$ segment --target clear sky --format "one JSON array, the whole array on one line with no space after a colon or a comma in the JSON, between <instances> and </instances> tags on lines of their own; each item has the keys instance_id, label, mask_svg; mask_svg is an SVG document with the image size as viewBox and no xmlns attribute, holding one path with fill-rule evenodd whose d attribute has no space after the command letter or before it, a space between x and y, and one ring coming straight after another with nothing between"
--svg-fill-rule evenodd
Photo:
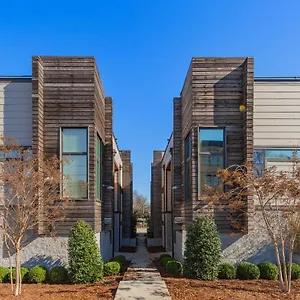
<instances>
[{"instance_id":1,"label":"clear sky","mask_svg":"<svg viewBox=\"0 0 300 300\"><path fill-rule=\"evenodd\" d=\"M188 67L192 56L255 56L255 76L300 76L300 0L283 1L279 0L220 1L206 0L99 0L95 1L35 0L1 1L0 32L0 74L10 75L31 74L31 55L91 55L96 57L97 62L106 95L114 98L114 129L120 149L131 149L134 168L134 188L148 197L150 189L150 167L153 150L164 150L172 130L172 107L173 97L179 96Z\"/></svg>"}]
</instances>

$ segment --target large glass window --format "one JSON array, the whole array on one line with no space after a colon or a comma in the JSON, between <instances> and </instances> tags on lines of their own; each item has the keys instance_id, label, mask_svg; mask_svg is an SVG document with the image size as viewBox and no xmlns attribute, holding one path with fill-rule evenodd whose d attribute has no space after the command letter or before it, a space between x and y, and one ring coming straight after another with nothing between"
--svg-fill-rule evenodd
<instances>
[{"instance_id":1,"label":"large glass window","mask_svg":"<svg viewBox=\"0 0 300 300\"><path fill-rule=\"evenodd\" d=\"M199 189L200 193L204 191L205 184L211 186L218 186L218 179L216 175L219 169L224 168L224 149L225 145L224 140L224 129L200 129L199 132L199 182L200 186Z\"/></svg>"},{"instance_id":2,"label":"large glass window","mask_svg":"<svg viewBox=\"0 0 300 300\"><path fill-rule=\"evenodd\" d=\"M103 153L103 144L99 136L97 136L96 147L96 198L97 200L101 200L102 198L102 172L103 168L102 167L103 161L102 157Z\"/></svg>"},{"instance_id":3,"label":"large glass window","mask_svg":"<svg viewBox=\"0 0 300 300\"><path fill-rule=\"evenodd\" d=\"M184 196L185 200L189 200L191 197L191 152L192 144L191 135L189 134L186 138L184 142Z\"/></svg>"},{"instance_id":4,"label":"large glass window","mask_svg":"<svg viewBox=\"0 0 300 300\"><path fill-rule=\"evenodd\" d=\"M86 199L88 196L88 189L87 182L88 184L87 163L87 153L88 145L87 132L87 128L62 128L62 158L67 160L67 162L63 167L63 175L65 179L63 182L63 191L67 190L67 193L71 195L75 199Z\"/></svg>"},{"instance_id":5,"label":"large glass window","mask_svg":"<svg viewBox=\"0 0 300 300\"><path fill-rule=\"evenodd\" d=\"M263 173L264 170L273 166L275 166L281 170L283 171L288 169L289 166L291 166L293 156L294 157L299 158L299 150L293 149L255 149L254 152L254 160L253 158L254 166L254 174L257 176L261 177Z\"/></svg>"}]
</instances>

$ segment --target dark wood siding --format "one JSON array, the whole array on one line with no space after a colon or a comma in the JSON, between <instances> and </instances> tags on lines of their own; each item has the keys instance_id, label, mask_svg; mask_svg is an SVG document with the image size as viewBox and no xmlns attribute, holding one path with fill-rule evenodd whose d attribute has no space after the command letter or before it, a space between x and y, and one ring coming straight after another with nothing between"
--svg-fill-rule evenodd
<instances>
[{"instance_id":1,"label":"dark wood siding","mask_svg":"<svg viewBox=\"0 0 300 300\"><path fill-rule=\"evenodd\" d=\"M105 142L105 128L104 95L94 57L43 57L33 57L33 148L33 152L43 151L46 156L59 155L60 151L60 127L83 127L88 128L89 135L88 136L88 173L89 189L88 200L75 200L69 208L66 219L58 228L58 234L68 234L70 229L78 219L82 219L88 222L96 231L100 231L99 218L101 219L101 204L95 201L96 189L96 179L95 174L96 158L95 147L97 132Z\"/></svg>"},{"instance_id":2,"label":"dark wood siding","mask_svg":"<svg viewBox=\"0 0 300 300\"><path fill-rule=\"evenodd\" d=\"M122 200L122 234L123 238L131 238L131 221L133 206L133 173L131 159L131 151L127 150L120 151L122 162L122 185L123 189Z\"/></svg>"},{"instance_id":3,"label":"dark wood siding","mask_svg":"<svg viewBox=\"0 0 300 300\"><path fill-rule=\"evenodd\" d=\"M178 165L177 158L181 155L181 180L182 184L184 171L183 164L183 144L185 136L190 132L192 137L192 166L191 177L192 196L190 201L184 201L184 208L185 224L188 225L195 217L199 213L203 211L204 203L199 201L198 184L198 128L203 127L224 128L226 133L227 147L227 166L234 164L241 164L246 160L251 162L253 154L253 58L193 58L184 85L181 96L181 138L179 138L179 124L176 120L176 114L174 114L174 179L179 176ZM216 220L220 228L227 231L230 227L229 221L225 218L226 213L215 213ZM239 109L240 104L245 104L247 108L245 112L241 112ZM174 200L176 205L176 203L179 192L174 192ZM174 103L174 110L179 110L179 104ZM177 135L180 140L180 153L178 152L179 142L176 138ZM183 201L183 197L181 190L181 201ZM251 198L248 203L251 204ZM178 203L177 207L181 207Z\"/></svg>"}]
</instances>

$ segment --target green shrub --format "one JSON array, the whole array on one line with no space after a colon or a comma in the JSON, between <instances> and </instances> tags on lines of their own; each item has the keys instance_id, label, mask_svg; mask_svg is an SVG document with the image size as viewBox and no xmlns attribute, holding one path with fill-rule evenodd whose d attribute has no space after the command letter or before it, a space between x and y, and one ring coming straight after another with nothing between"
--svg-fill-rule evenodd
<instances>
[{"instance_id":1,"label":"green shrub","mask_svg":"<svg viewBox=\"0 0 300 300\"><path fill-rule=\"evenodd\" d=\"M28 283L28 274L29 270L27 268L23 268L23 266L20 271L21 272L21 276L22 282L26 283L27 281ZM12 271L13 282L17 281L16 280L16 270L17 269L13 268ZM6 275L5 282L10 282L11 278L10 280L10 272Z\"/></svg>"},{"instance_id":2,"label":"green shrub","mask_svg":"<svg viewBox=\"0 0 300 300\"><path fill-rule=\"evenodd\" d=\"M120 263L116 261L111 261L113 262L109 262L105 264L104 265L104 276L108 276L115 275L119 274L121 269L121 265Z\"/></svg>"},{"instance_id":3,"label":"green shrub","mask_svg":"<svg viewBox=\"0 0 300 300\"><path fill-rule=\"evenodd\" d=\"M188 230L186 239L184 257L185 255L184 264L184 271L187 277L191 278L195 278L205 280L213 280L217 278L218 274L218 267L220 259L221 245L220 239L215 222L212 218L205 216L201 216L196 218Z\"/></svg>"},{"instance_id":4,"label":"green shrub","mask_svg":"<svg viewBox=\"0 0 300 300\"><path fill-rule=\"evenodd\" d=\"M234 279L236 276L236 269L233 264L229 263L223 263L219 265L219 269L218 278L221 279Z\"/></svg>"},{"instance_id":5,"label":"green shrub","mask_svg":"<svg viewBox=\"0 0 300 300\"><path fill-rule=\"evenodd\" d=\"M166 256L162 258L160 262L162 267L165 269L166 269L166 266L169 261L173 260L174 259L170 256Z\"/></svg>"},{"instance_id":6,"label":"green shrub","mask_svg":"<svg viewBox=\"0 0 300 300\"><path fill-rule=\"evenodd\" d=\"M10 272L8 268L0 267L0 283L4 283L3 282L7 281L7 277L9 276L9 272Z\"/></svg>"},{"instance_id":7,"label":"green shrub","mask_svg":"<svg viewBox=\"0 0 300 300\"><path fill-rule=\"evenodd\" d=\"M172 257L168 254L164 253L165 254L160 255L159 260L160 261L163 259L161 258L168 257Z\"/></svg>"},{"instance_id":8,"label":"green shrub","mask_svg":"<svg viewBox=\"0 0 300 300\"><path fill-rule=\"evenodd\" d=\"M90 226L90 225L83 221L78 221L75 226L71 229L70 236L68 242L69 264L69 269L72 283L86 283L97 282L103 278L103 263L99 249L99 247L97 244L94 232Z\"/></svg>"},{"instance_id":9,"label":"green shrub","mask_svg":"<svg viewBox=\"0 0 300 300\"><path fill-rule=\"evenodd\" d=\"M47 269L44 267L38 266L34 266L36 267L31 268L28 273L27 275L28 277L28 282L31 283L41 283L46 282L47 276Z\"/></svg>"},{"instance_id":10,"label":"green shrub","mask_svg":"<svg viewBox=\"0 0 300 300\"><path fill-rule=\"evenodd\" d=\"M183 268L182 264L178 261L174 259L170 259L166 264L166 271L171 274L178 275L182 275L183 273Z\"/></svg>"},{"instance_id":11,"label":"green shrub","mask_svg":"<svg viewBox=\"0 0 300 300\"><path fill-rule=\"evenodd\" d=\"M49 279L51 283L64 283L68 282L68 271L65 267L61 266L57 266L52 268L49 273Z\"/></svg>"},{"instance_id":12,"label":"green shrub","mask_svg":"<svg viewBox=\"0 0 300 300\"><path fill-rule=\"evenodd\" d=\"M270 262L262 262L257 265L260 271L260 278L262 279L273 280L277 280L278 278L278 274L279 274L277 265L274 264Z\"/></svg>"},{"instance_id":13,"label":"green shrub","mask_svg":"<svg viewBox=\"0 0 300 300\"><path fill-rule=\"evenodd\" d=\"M292 267L291 278L293 280L300 279L300 266L294 263L292 263ZM287 272L287 276L288 274L289 263L286 263ZM281 266L283 270L283 262L281 265Z\"/></svg>"},{"instance_id":14,"label":"green shrub","mask_svg":"<svg viewBox=\"0 0 300 300\"><path fill-rule=\"evenodd\" d=\"M114 262L118 262L120 264L121 270L119 271L124 272L126 269L127 261L125 256L121 255L119 255L117 256L111 259L113 260L110 261Z\"/></svg>"},{"instance_id":15,"label":"green shrub","mask_svg":"<svg viewBox=\"0 0 300 300\"><path fill-rule=\"evenodd\" d=\"M236 275L238 279L244 280L255 279L259 279L260 275L260 269L255 265L251 263L247 262L243 262L239 264L237 268L237 272Z\"/></svg>"},{"instance_id":16,"label":"green shrub","mask_svg":"<svg viewBox=\"0 0 300 300\"><path fill-rule=\"evenodd\" d=\"M114 261L118 262L122 265L125 265L127 262L126 257L122 255L119 255L117 256L113 258L112 257L112 261Z\"/></svg>"}]
</instances>

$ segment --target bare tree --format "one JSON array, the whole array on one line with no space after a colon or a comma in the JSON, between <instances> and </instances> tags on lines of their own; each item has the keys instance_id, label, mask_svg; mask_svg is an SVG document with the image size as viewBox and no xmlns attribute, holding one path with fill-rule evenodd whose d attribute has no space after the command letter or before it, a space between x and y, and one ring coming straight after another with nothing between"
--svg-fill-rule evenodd
<instances>
[{"instance_id":1,"label":"bare tree","mask_svg":"<svg viewBox=\"0 0 300 300\"><path fill-rule=\"evenodd\" d=\"M149 216L150 212L150 205L146 197L136 191L134 191L133 200L133 211L138 218L145 218Z\"/></svg>"},{"instance_id":2,"label":"bare tree","mask_svg":"<svg viewBox=\"0 0 300 300\"><path fill-rule=\"evenodd\" d=\"M14 295L21 295L21 284L22 280L20 271L21 267L21 263L20 252L26 243L28 236L35 234L53 234L56 223L64 219L65 213L65 209L69 202L69 197L61 198L61 184L62 178L60 170L62 162L56 157L46 159L42 157L36 157L32 156L31 152L18 145L16 141L12 139L1 138L0 189L0 216L1 220L0 227L3 239L8 249L9 256L13 251L15 255L16 280L14 290Z\"/></svg>"},{"instance_id":3,"label":"bare tree","mask_svg":"<svg viewBox=\"0 0 300 300\"><path fill-rule=\"evenodd\" d=\"M217 171L220 185L216 188L206 186L206 193L208 194L201 199L207 203L206 209L211 211L217 207L221 210L231 211L232 215L236 215L231 220L235 227L242 228L243 224L241 221L245 216L258 224L258 229L257 234L261 234L265 230L270 240L274 246L276 260L279 271L279 277L280 287L282 291L289 293L291 288L291 275L292 261L296 236L300 231L300 167L298 159L295 156L290 162L290 168L286 171L280 171L273 167L266 170L261 175L260 170L255 170L250 164L244 165L232 166L226 169ZM253 197L254 201L254 212L249 210L247 202L247 197Z\"/></svg>"}]
</instances>

